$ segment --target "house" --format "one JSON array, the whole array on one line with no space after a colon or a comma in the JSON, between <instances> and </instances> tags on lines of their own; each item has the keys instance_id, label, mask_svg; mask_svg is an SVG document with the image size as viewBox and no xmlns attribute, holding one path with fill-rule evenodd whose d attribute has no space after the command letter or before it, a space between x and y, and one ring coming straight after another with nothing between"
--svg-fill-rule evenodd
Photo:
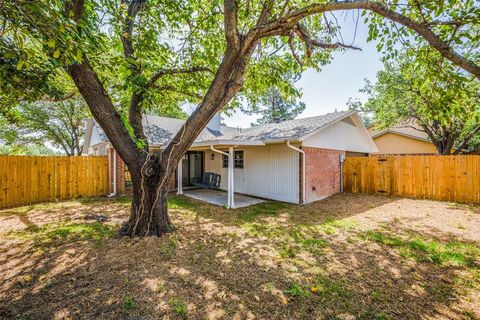
<instances>
[{"instance_id":1,"label":"house","mask_svg":"<svg viewBox=\"0 0 480 320\"><path fill-rule=\"evenodd\" d=\"M435 146L431 141L428 136L418 125L413 124L403 125L405 124L400 124L383 129L380 129L374 124L367 128L380 153L378 154L436 154L437 150Z\"/></svg>"},{"instance_id":2,"label":"house","mask_svg":"<svg viewBox=\"0 0 480 320\"><path fill-rule=\"evenodd\" d=\"M370 153L378 151L368 132L355 112L336 112L319 116L268 124L246 129L235 128L222 125L220 115L215 115L192 145L177 168L176 179L172 179L171 189L181 193L208 172L216 173L221 176L220 189L228 191L228 207L235 207L234 193L261 198L300 204L322 199L340 191L341 187L341 163L345 156ZM84 149L87 155L108 155L114 173L112 184L115 192L124 192L124 165L111 146L102 130L93 120L88 120ZM144 129L152 150L164 148L181 128L184 120L149 115L144 117Z\"/></svg>"}]
</instances>

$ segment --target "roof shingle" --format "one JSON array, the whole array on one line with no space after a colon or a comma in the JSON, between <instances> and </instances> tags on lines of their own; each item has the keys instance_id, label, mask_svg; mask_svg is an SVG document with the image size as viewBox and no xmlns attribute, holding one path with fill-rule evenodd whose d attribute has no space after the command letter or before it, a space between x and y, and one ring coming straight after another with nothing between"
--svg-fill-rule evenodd
<instances>
[{"instance_id":1,"label":"roof shingle","mask_svg":"<svg viewBox=\"0 0 480 320\"><path fill-rule=\"evenodd\" d=\"M231 141L260 141L264 143L291 140L297 140L304 136L313 132L324 126L344 118L353 112L344 111L340 112L329 113L324 115L285 121L277 123L272 123L245 129L236 128L220 125L220 132L211 130L206 127L200 134L194 142L202 142L226 140ZM143 120L144 130L150 145L155 145L166 146L174 137L186 120L158 116L146 115ZM95 124L101 134L101 138L105 142L109 141L98 124Z\"/></svg>"}]
</instances>

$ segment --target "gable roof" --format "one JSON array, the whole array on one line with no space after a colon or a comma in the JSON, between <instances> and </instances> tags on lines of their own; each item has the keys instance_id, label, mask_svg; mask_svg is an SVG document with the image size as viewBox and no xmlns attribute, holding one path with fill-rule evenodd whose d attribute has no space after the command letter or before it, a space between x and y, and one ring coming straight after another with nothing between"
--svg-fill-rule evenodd
<instances>
[{"instance_id":1,"label":"gable roof","mask_svg":"<svg viewBox=\"0 0 480 320\"><path fill-rule=\"evenodd\" d=\"M155 146L163 146L168 144L172 140L174 136L181 128L185 121L185 120L167 117L149 115L145 115L142 120L144 131L150 145ZM220 131L214 131L207 128L204 129L197 138L197 140L212 140L217 137L222 136L232 131L238 131L238 129L225 126L220 126ZM91 134L88 133L90 125L90 122L98 131L98 138L100 139L100 143L109 142L108 138L98 123L92 119L87 122L86 143L90 138Z\"/></svg>"},{"instance_id":2,"label":"gable roof","mask_svg":"<svg viewBox=\"0 0 480 320\"><path fill-rule=\"evenodd\" d=\"M408 122L410 123L400 123L398 124L379 131L375 131L375 127L373 126L369 127L372 139L374 139L388 133L396 134L426 142L431 142L428 136L424 131L420 131L421 129L417 124Z\"/></svg>"},{"instance_id":3,"label":"gable roof","mask_svg":"<svg viewBox=\"0 0 480 320\"><path fill-rule=\"evenodd\" d=\"M173 138L181 128L185 122L185 120L158 116L146 115L143 120L144 131L150 145L161 146L167 145ZM215 131L205 127L195 141L209 141L214 140L220 137L223 137L233 132L237 132L239 129L226 126L220 126L220 131Z\"/></svg>"},{"instance_id":4,"label":"gable roof","mask_svg":"<svg viewBox=\"0 0 480 320\"><path fill-rule=\"evenodd\" d=\"M268 143L283 142L287 140L292 141L301 141L305 138L334 123L350 116L355 113L350 111L341 111L318 116L285 121L277 123L272 123L245 129L231 127L220 125L220 131L215 131L205 127L195 141L193 145L220 144L227 142L233 144L254 144L261 145ZM150 146L165 146L170 142L185 122L185 120L158 116L146 115L143 119L144 130ZM98 124L90 119L97 128L101 142L109 142L104 132Z\"/></svg>"},{"instance_id":5,"label":"gable roof","mask_svg":"<svg viewBox=\"0 0 480 320\"><path fill-rule=\"evenodd\" d=\"M226 134L213 140L219 139L223 140L242 141L260 141L266 143L283 142L287 140L299 141L304 137L315 132L319 129L329 124L340 120L353 113L351 112L336 112L318 116L285 121L277 123L271 123L244 129L237 129L231 130ZM199 137L198 141L204 141L203 137Z\"/></svg>"}]
</instances>

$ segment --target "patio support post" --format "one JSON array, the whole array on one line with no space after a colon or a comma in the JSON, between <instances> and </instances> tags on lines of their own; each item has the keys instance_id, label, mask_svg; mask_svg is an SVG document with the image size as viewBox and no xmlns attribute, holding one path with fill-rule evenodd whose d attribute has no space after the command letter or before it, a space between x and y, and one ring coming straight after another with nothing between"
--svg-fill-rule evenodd
<instances>
[{"instance_id":1,"label":"patio support post","mask_svg":"<svg viewBox=\"0 0 480 320\"><path fill-rule=\"evenodd\" d=\"M182 171L182 164L183 160L181 159L178 164L177 169L177 195L182 195L183 193L182 176L183 176Z\"/></svg>"},{"instance_id":2,"label":"patio support post","mask_svg":"<svg viewBox=\"0 0 480 320\"><path fill-rule=\"evenodd\" d=\"M228 167L228 179L229 187L228 185L229 201L229 208L235 208L234 197L234 151L233 147L229 147Z\"/></svg>"},{"instance_id":3,"label":"patio support post","mask_svg":"<svg viewBox=\"0 0 480 320\"><path fill-rule=\"evenodd\" d=\"M234 200L233 175L234 174L233 167L234 162L233 159L233 147L229 147L229 153L221 151L214 148L213 145L210 145L210 149L215 152L222 154L228 157L228 171L227 192L227 206L230 210L230 208L235 208Z\"/></svg>"}]
</instances>

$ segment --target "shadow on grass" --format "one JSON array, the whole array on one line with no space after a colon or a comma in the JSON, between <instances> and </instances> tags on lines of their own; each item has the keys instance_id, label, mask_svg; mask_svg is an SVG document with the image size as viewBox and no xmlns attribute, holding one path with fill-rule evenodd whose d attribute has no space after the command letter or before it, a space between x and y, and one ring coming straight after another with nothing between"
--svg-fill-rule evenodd
<instances>
[{"instance_id":1,"label":"shadow on grass","mask_svg":"<svg viewBox=\"0 0 480 320\"><path fill-rule=\"evenodd\" d=\"M103 203L110 203L127 204L131 205L131 196L127 195L119 195L121 196L109 197L82 197L75 200L82 204Z\"/></svg>"},{"instance_id":2,"label":"shadow on grass","mask_svg":"<svg viewBox=\"0 0 480 320\"><path fill-rule=\"evenodd\" d=\"M358 212L364 212L370 205L358 206L356 210L334 212L334 208L342 208L345 198L338 196L326 205L323 212L305 212L311 208L266 203L254 207L232 210L202 204L187 198L174 196L169 199L172 216L178 228L176 233L160 238L134 239L112 239L110 229L96 222L87 225L48 225L43 228L25 230L29 235L14 253L9 239L1 239L1 251L9 253L9 261L5 265L11 271L1 282L0 318L62 318L129 319L142 317L146 319L170 318L209 319L225 318L294 319L406 319L432 318L459 319L476 315L463 305L468 289L479 293L478 280L474 273L479 251L466 245L432 239L419 233L418 239L409 237L410 231L396 226L395 233L382 229L358 233L355 224L346 219ZM49 240L44 252L35 254L29 240L36 238ZM464 254L464 260L451 259L454 255L441 255L446 252ZM403 247L420 256L401 254ZM438 253L440 260L430 259ZM315 204L315 209L321 208L321 204Z\"/></svg>"},{"instance_id":3,"label":"shadow on grass","mask_svg":"<svg viewBox=\"0 0 480 320\"><path fill-rule=\"evenodd\" d=\"M9 233L7 236L16 239L33 241L35 247L46 249L46 246L55 245L56 241L73 242L84 240L98 242L113 236L115 228L113 226L104 224L99 222L87 223L74 223L65 222L61 223L46 224L40 227L27 227L26 229Z\"/></svg>"},{"instance_id":4,"label":"shadow on grass","mask_svg":"<svg viewBox=\"0 0 480 320\"><path fill-rule=\"evenodd\" d=\"M448 266L448 265L461 266L476 268L480 267L477 263L478 258L480 253L480 249L473 243L455 240L453 241L442 242L438 240L426 238L418 235L408 236L401 236L385 231L374 230L362 233L359 237L398 249L400 256L407 258L411 258L419 262L431 262L436 264Z\"/></svg>"}]
</instances>

